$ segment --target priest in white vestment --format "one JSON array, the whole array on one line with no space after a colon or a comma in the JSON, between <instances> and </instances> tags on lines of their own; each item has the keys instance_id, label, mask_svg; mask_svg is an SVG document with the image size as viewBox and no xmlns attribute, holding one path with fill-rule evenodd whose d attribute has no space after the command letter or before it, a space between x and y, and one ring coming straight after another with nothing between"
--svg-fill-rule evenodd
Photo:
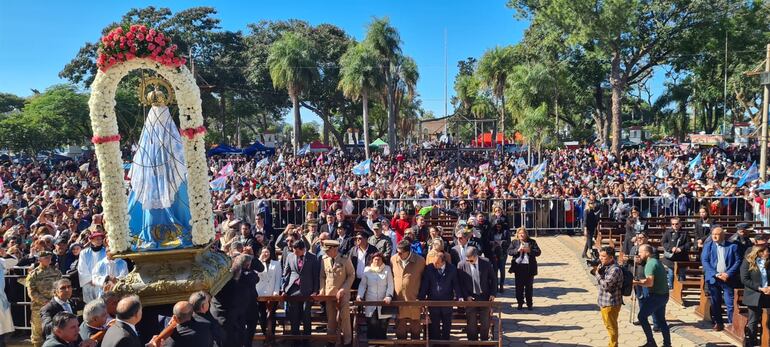
<instances>
[{"instance_id":1,"label":"priest in white vestment","mask_svg":"<svg viewBox=\"0 0 770 347\"><path fill-rule=\"evenodd\" d=\"M80 285L82 289L83 299L86 303L99 298L102 291L101 284L94 282L94 275L97 270L97 266L101 260L106 258L106 250L104 246L104 233L99 230L94 230L89 237L91 246L84 249L80 253L77 267Z\"/></svg>"}]
</instances>

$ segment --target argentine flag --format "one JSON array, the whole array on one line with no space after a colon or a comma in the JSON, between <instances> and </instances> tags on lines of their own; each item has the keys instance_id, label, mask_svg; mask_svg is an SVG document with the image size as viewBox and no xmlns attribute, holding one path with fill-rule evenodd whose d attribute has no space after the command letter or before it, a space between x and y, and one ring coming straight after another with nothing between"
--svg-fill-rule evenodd
<instances>
[{"instance_id":1,"label":"argentine flag","mask_svg":"<svg viewBox=\"0 0 770 347\"><path fill-rule=\"evenodd\" d=\"M257 161L256 167L258 167L267 166L269 163L269 161L267 157L264 158L258 162Z\"/></svg>"},{"instance_id":2,"label":"argentine flag","mask_svg":"<svg viewBox=\"0 0 770 347\"><path fill-rule=\"evenodd\" d=\"M759 178L759 175L757 167L756 162L753 162L750 168L745 172L744 173L740 179L737 186L740 188L748 182L754 181L755 180Z\"/></svg>"},{"instance_id":3,"label":"argentine flag","mask_svg":"<svg viewBox=\"0 0 770 347\"><path fill-rule=\"evenodd\" d=\"M229 176L233 174L234 172L233 166L232 163L229 163L221 169L218 173L218 176Z\"/></svg>"},{"instance_id":4,"label":"argentine flag","mask_svg":"<svg viewBox=\"0 0 770 347\"><path fill-rule=\"evenodd\" d=\"M371 159L366 159L368 160L365 160L353 167L352 172L356 175L366 175L370 173L371 163Z\"/></svg>"},{"instance_id":5,"label":"argentine flag","mask_svg":"<svg viewBox=\"0 0 770 347\"><path fill-rule=\"evenodd\" d=\"M690 171L693 171L694 170L696 166L700 165L702 162L702 155L700 152L694 159L689 162L688 167Z\"/></svg>"},{"instance_id":6,"label":"argentine flag","mask_svg":"<svg viewBox=\"0 0 770 347\"><path fill-rule=\"evenodd\" d=\"M548 160L545 160L545 161L538 165L532 170L528 176L528 181L531 182L535 182L539 180L544 177L546 169L548 164Z\"/></svg>"},{"instance_id":7,"label":"argentine flag","mask_svg":"<svg viewBox=\"0 0 770 347\"><path fill-rule=\"evenodd\" d=\"M225 176L220 176L210 182L210 187L212 191L223 191L226 189L227 177Z\"/></svg>"}]
</instances>

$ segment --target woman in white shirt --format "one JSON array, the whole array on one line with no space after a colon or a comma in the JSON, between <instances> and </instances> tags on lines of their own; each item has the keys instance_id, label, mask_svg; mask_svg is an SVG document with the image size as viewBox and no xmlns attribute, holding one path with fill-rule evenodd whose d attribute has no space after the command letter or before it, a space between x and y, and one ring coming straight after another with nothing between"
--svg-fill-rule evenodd
<instances>
[{"instance_id":1,"label":"woman in white shirt","mask_svg":"<svg viewBox=\"0 0 770 347\"><path fill-rule=\"evenodd\" d=\"M264 270L261 272L257 272L260 281L256 285L257 296L275 296L279 295L281 284L281 268L280 263L276 260L271 260L269 249L267 247L263 247L260 253L259 259L264 265ZM267 303L259 301L257 305L262 333L265 335L267 327ZM274 335L275 323L274 318L272 320L272 329ZM275 317L275 308L272 308L272 317Z\"/></svg>"},{"instance_id":2,"label":"woman in white shirt","mask_svg":"<svg viewBox=\"0 0 770 347\"><path fill-rule=\"evenodd\" d=\"M384 264L384 255L379 252L372 254L370 266L366 267L358 289L358 294L357 301L382 301L387 304L391 302L394 291L394 282L392 272L389 266ZM385 339L387 333L388 321L391 315L384 314L381 306L366 306L364 312L367 319L367 339Z\"/></svg>"}]
</instances>

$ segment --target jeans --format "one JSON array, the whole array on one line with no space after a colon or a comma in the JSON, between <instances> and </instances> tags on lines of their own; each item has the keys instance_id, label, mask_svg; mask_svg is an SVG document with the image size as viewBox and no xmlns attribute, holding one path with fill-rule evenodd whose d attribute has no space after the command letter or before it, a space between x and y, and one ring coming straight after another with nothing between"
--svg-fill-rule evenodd
<instances>
[{"instance_id":1,"label":"jeans","mask_svg":"<svg viewBox=\"0 0 770 347\"><path fill-rule=\"evenodd\" d=\"M667 282L669 290L673 289L674 269L672 268L666 267L667 275ZM685 273L684 268L680 268L677 275L680 282L685 280Z\"/></svg>"},{"instance_id":2,"label":"jeans","mask_svg":"<svg viewBox=\"0 0 770 347\"><path fill-rule=\"evenodd\" d=\"M719 280L716 280L713 284L709 283L708 288L710 304L710 313L712 321L716 324L724 325L724 321L722 315L722 304L726 305L728 324L732 323L734 297L734 289L726 283Z\"/></svg>"},{"instance_id":3,"label":"jeans","mask_svg":"<svg viewBox=\"0 0 770 347\"><path fill-rule=\"evenodd\" d=\"M647 318L652 315L654 320L657 320L661 332L663 336L663 347L671 347L671 340L669 327L665 319L665 313L666 305L669 299L668 293L664 295L656 294L651 294L640 299L639 306L639 312L637 317L644 332L648 343L654 343L654 339L652 329Z\"/></svg>"}]
</instances>

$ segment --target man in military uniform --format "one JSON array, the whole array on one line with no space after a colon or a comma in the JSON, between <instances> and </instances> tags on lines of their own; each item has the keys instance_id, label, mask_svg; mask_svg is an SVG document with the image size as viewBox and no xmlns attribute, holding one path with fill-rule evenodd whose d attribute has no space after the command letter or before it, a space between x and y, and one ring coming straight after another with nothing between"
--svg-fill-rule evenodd
<instances>
[{"instance_id":1,"label":"man in military uniform","mask_svg":"<svg viewBox=\"0 0 770 347\"><path fill-rule=\"evenodd\" d=\"M61 271L51 265L53 253L48 251L41 251L38 256L38 266L29 273L26 279L28 294L31 300L31 340L34 347L41 347L46 338L43 334L40 309L52 299L54 287L53 284L62 277Z\"/></svg>"},{"instance_id":2,"label":"man in military uniform","mask_svg":"<svg viewBox=\"0 0 770 347\"><path fill-rule=\"evenodd\" d=\"M352 339L352 329L350 321L350 309L349 305L350 297L350 289L355 279L355 271L350 260L339 253L339 249L340 243L336 240L324 240L323 245L326 254L322 257L320 277L320 295L336 296L337 303L327 303L326 307L327 313L328 326L327 331L329 335L336 335L338 326L342 328L343 344L346 346L351 345Z\"/></svg>"}]
</instances>

